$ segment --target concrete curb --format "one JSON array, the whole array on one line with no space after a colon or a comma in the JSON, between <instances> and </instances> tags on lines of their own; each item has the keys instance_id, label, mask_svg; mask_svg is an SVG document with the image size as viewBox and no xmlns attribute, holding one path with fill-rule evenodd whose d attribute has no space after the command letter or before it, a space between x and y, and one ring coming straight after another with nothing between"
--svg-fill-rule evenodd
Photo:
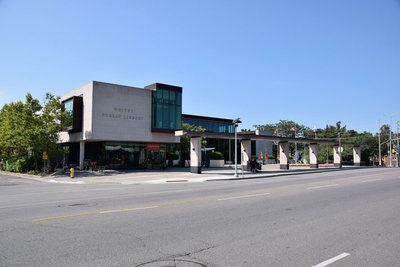
<instances>
[{"instance_id":1,"label":"concrete curb","mask_svg":"<svg viewBox=\"0 0 400 267\"><path fill-rule=\"evenodd\" d=\"M153 184L176 183L197 183L202 182L225 181L252 180L257 179L262 179L283 176L297 175L319 173L348 170L354 170L368 168L372 168L367 166L365 167L357 167L353 168L349 167L345 168L338 168L320 169L306 170L296 171L296 170L285 172L272 174L268 174L252 177L251 176L234 178L231 176L220 177L216 176L210 177L204 177L192 178L182 177L158 179L149 180L127 181L93 181L89 180L87 181L75 179L67 180L57 180L51 175L40 177L33 175L18 173L0 171L0 174L4 174L21 178L35 180L41 182L51 183L68 184L120 184L124 185L143 184Z\"/></svg>"},{"instance_id":2,"label":"concrete curb","mask_svg":"<svg viewBox=\"0 0 400 267\"><path fill-rule=\"evenodd\" d=\"M4 171L0 171L0 174L9 175L7 176L12 176L20 178L29 179L35 180L43 182L48 182L48 179L52 178L51 177L51 175L44 176L30 175L32 174L17 173ZM48 178L46 178L47 176Z\"/></svg>"}]
</instances>

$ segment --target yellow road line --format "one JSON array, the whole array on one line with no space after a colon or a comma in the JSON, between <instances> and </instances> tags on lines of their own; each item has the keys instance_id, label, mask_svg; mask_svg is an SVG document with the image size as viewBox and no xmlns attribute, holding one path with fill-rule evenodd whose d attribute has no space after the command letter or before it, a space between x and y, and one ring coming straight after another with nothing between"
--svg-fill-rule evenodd
<instances>
[{"instance_id":1,"label":"yellow road line","mask_svg":"<svg viewBox=\"0 0 400 267\"><path fill-rule=\"evenodd\" d=\"M49 220L60 219L74 217L89 215L109 213L114 212L121 211L138 210L143 209L160 206L165 206L183 204L191 203L209 200L239 196L267 192L282 190L287 189L291 189L301 187L307 187L311 185L315 185L319 184L328 183L351 180L359 178L363 178L371 176L376 176L376 174L371 174L369 175L364 175L333 179L299 184L289 185L271 188L235 193L225 195L213 196L208 197L191 199L187 200L175 201L149 205L132 207L126 208L116 209L97 211L84 213L74 214L59 216L44 218L37 219L33 219L32 222L44 221Z\"/></svg>"}]
</instances>

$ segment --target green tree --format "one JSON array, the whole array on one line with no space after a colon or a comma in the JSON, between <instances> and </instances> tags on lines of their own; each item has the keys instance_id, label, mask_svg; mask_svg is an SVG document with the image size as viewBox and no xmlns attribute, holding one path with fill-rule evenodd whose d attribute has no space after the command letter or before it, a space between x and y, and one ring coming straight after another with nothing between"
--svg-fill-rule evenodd
<instances>
[{"instance_id":1,"label":"green tree","mask_svg":"<svg viewBox=\"0 0 400 267\"><path fill-rule=\"evenodd\" d=\"M0 157L4 160L9 161L13 161L33 159L34 163L34 169L38 170L39 166L38 162L41 160L41 155L45 150L48 154L50 159L52 155L55 155L61 152L59 145L57 144L58 138L58 133L65 128L63 124L65 113L62 109L62 105L59 98L47 93L44 105L40 105L39 100L35 99L28 92L25 103L19 101L4 105L0 112ZM32 166L26 166L28 169L32 168Z\"/></svg>"},{"instance_id":2,"label":"green tree","mask_svg":"<svg viewBox=\"0 0 400 267\"><path fill-rule=\"evenodd\" d=\"M297 123L291 120L281 120L277 123L268 124L260 125L253 125L257 130L266 131L273 131L277 130L277 135L279 136L290 137L295 137L295 134L297 134L297 137L309 137L311 131L312 135L313 134L311 129L310 128L303 125ZM289 146L289 152L294 158L294 154L296 149L296 145L292 142ZM298 145L297 147L297 151L302 151L304 150L304 146L302 145ZM274 149L274 153L277 153L275 147ZM290 130L294 128L296 129L296 131Z\"/></svg>"}]
</instances>

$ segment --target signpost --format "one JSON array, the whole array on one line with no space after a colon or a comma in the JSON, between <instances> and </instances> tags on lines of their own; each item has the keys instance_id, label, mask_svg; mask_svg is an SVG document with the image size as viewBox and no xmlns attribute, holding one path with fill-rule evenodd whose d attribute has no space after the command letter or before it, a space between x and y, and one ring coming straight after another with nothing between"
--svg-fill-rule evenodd
<instances>
[{"instance_id":1,"label":"signpost","mask_svg":"<svg viewBox=\"0 0 400 267\"><path fill-rule=\"evenodd\" d=\"M48 158L47 152L43 152L42 158L44 163L44 169L43 170L45 174L46 172L46 167L47 163L46 165Z\"/></svg>"}]
</instances>

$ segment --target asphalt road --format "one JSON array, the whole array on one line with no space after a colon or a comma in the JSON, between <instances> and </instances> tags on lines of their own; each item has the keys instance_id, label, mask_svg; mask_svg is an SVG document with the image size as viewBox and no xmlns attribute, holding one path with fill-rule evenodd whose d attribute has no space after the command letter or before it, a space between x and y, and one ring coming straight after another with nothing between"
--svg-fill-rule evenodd
<instances>
[{"instance_id":1,"label":"asphalt road","mask_svg":"<svg viewBox=\"0 0 400 267\"><path fill-rule=\"evenodd\" d=\"M104 185L52 184L17 178L0 174L0 266L258 266L360 266L400 266L400 171L396 169L359 169L333 172L249 180L147 185Z\"/></svg>"}]
</instances>

